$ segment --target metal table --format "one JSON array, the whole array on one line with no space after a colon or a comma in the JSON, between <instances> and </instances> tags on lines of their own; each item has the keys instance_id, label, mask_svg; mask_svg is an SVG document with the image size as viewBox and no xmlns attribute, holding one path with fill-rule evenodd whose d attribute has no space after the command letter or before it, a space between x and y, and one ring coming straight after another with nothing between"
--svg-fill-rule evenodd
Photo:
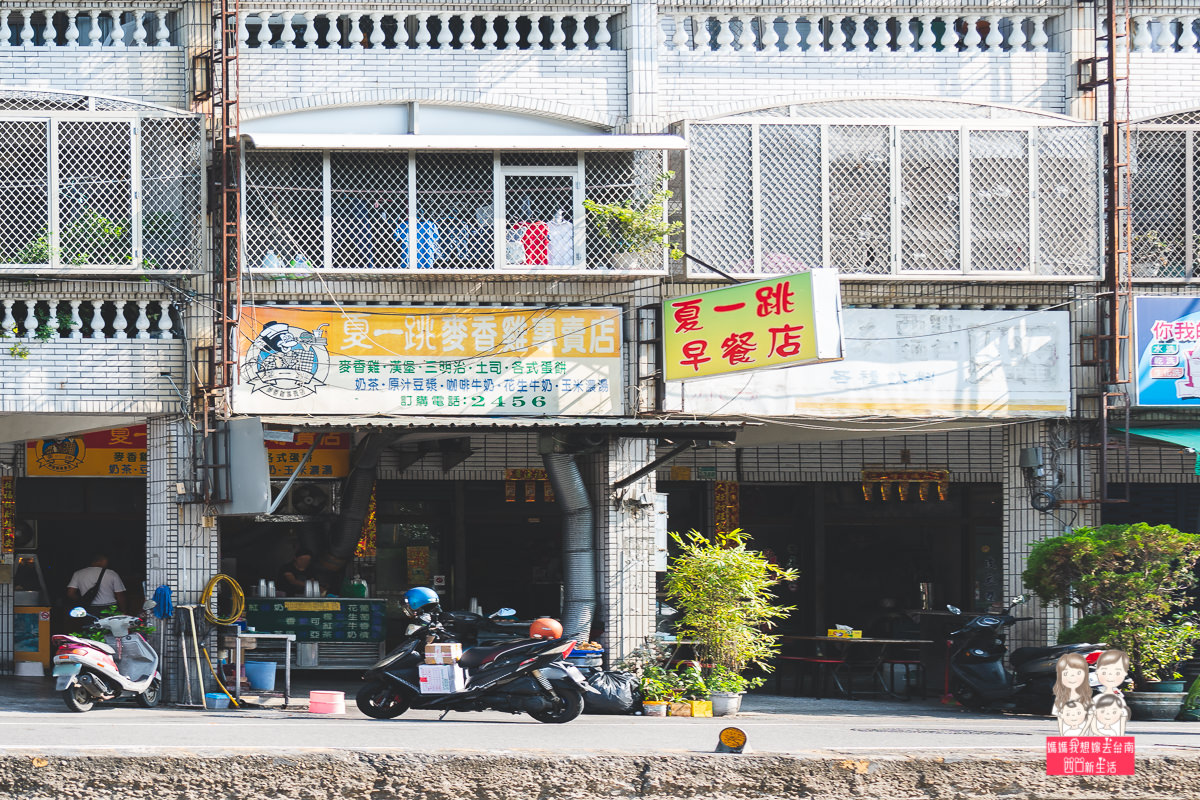
<instances>
[{"instance_id":1,"label":"metal table","mask_svg":"<svg viewBox=\"0 0 1200 800\"><path fill-rule=\"evenodd\" d=\"M787 641L807 641L838 646L838 657L845 663L849 663L846 659L847 648L852 645L875 645L879 647L872 665L872 677L879 685L882 693L898 699L903 697L888 686L883 674L883 666L885 662L888 647L892 645L911 645L932 644L934 640L912 639L865 638L859 638L828 636L780 635L779 639ZM848 690L847 694L853 698L853 691Z\"/></svg>"},{"instance_id":2,"label":"metal table","mask_svg":"<svg viewBox=\"0 0 1200 800\"><path fill-rule=\"evenodd\" d=\"M235 646L234 675L235 690L234 699L240 703L241 698L242 650L242 639L276 639L283 640L285 644L285 655L284 662L285 670L284 690L282 694L284 701L284 709L290 704L291 645L296 639L296 635L292 633L276 633L244 632L239 630L236 635ZM262 694L269 694L278 695L280 692L266 692Z\"/></svg>"}]
</instances>

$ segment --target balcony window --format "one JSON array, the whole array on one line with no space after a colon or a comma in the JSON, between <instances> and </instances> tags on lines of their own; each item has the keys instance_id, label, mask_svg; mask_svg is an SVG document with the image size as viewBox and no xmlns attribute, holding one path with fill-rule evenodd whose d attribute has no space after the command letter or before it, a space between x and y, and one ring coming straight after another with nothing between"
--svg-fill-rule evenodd
<instances>
[{"instance_id":1,"label":"balcony window","mask_svg":"<svg viewBox=\"0 0 1200 800\"><path fill-rule=\"evenodd\" d=\"M251 271L292 276L313 269L400 273L404 270L546 272L661 272L665 265L661 254L628 254L624 241L603 234L583 210L584 198L601 203L634 202L651 196L663 172L662 151L570 152L303 151L250 150L245 157L245 266Z\"/></svg>"},{"instance_id":2,"label":"balcony window","mask_svg":"<svg viewBox=\"0 0 1200 800\"><path fill-rule=\"evenodd\" d=\"M48 97L45 103L31 96L23 99L23 118L0 118L0 165L6 178L0 179L0 270L110 273L140 270L195 271L201 250L203 150L201 120L191 116L133 117L89 112L86 101L77 109L63 96ZM38 110L54 111L39 117Z\"/></svg>"},{"instance_id":3,"label":"balcony window","mask_svg":"<svg viewBox=\"0 0 1200 800\"><path fill-rule=\"evenodd\" d=\"M1200 163L1200 114L1192 113L1162 118L1139 124L1133 131L1131 161L1132 187L1132 236L1130 252L1132 277L1146 279L1178 279L1200 276Z\"/></svg>"},{"instance_id":4,"label":"balcony window","mask_svg":"<svg viewBox=\"0 0 1200 800\"><path fill-rule=\"evenodd\" d=\"M933 120L920 124L853 124L849 121L762 118L687 124L685 233L688 252L731 273L753 276L785 273L820 266L834 266L847 276L1010 274L1015 276L1092 277L1099 273L1101 259L1099 130L1093 125L1039 125Z\"/></svg>"}]
</instances>

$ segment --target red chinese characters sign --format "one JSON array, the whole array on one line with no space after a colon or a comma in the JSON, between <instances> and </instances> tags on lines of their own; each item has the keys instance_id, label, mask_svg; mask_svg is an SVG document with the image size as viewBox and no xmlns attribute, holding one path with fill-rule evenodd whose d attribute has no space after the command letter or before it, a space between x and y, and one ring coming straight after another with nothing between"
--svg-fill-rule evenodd
<instances>
[{"instance_id":1,"label":"red chinese characters sign","mask_svg":"<svg viewBox=\"0 0 1200 800\"><path fill-rule=\"evenodd\" d=\"M1085 775L1089 776L1118 775L1134 775L1135 757L1134 736L1100 737L1073 736L1069 737L1046 737L1047 775Z\"/></svg>"},{"instance_id":2,"label":"red chinese characters sign","mask_svg":"<svg viewBox=\"0 0 1200 800\"><path fill-rule=\"evenodd\" d=\"M729 287L664 301L664 375L669 381L842 358L837 277L833 270L820 270Z\"/></svg>"}]
</instances>

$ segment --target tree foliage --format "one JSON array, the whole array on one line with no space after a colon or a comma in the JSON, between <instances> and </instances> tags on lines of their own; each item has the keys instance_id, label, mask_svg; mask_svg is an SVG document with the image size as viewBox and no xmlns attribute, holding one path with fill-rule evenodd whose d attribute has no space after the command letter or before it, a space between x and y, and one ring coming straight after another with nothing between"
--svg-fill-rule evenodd
<instances>
[{"instance_id":1,"label":"tree foliage","mask_svg":"<svg viewBox=\"0 0 1200 800\"><path fill-rule=\"evenodd\" d=\"M767 670L772 669L768 660L778 652L777 637L767 632L777 620L788 616L794 607L776 605L772 590L780 581L797 579L796 571L782 569L770 563L762 553L748 548L749 536L739 529L710 539L694 530L683 536L677 533L670 534L680 548L679 555L672 560L665 582L667 598L683 611L679 624L680 636L697 641L698 656L704 663L738 672L753 664Z\"/></svg>"}]
</instances>

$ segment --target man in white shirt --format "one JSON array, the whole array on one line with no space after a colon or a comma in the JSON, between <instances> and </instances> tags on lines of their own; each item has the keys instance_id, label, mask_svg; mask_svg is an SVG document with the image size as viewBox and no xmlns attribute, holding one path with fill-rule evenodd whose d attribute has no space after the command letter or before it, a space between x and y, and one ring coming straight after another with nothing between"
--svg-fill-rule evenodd
<instances>
[{"instance_id":1,"label":"man in white shirt","mask_svg":"<svg viewBox=\"0 0 1200 800\"><path fill-rule=\"evenodd\" d=\"M108 606L117 605L123 614L126 609L126 588L116 572L108 568L108 556L102 552L94 552L91 557L90 566L77 570L72 576L67 587L67 597L72 604L82 603L84 598L93 588L97 587L93 597L87 605L89 612L95 614Z\"/></svg>"}]
</instances>

